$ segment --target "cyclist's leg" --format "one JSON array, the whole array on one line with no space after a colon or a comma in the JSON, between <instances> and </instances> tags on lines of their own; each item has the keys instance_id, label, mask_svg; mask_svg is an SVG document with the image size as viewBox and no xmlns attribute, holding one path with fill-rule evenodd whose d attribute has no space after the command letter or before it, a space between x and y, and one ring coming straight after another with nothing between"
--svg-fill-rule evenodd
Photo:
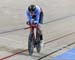
<instances>
[{"instance_id":1,"label":"cyclist's leg","mask_svg":"<svg viewBox=\"0 0 75 60\"><path fill-rule=\"evenodd\" d=\"M42 24L43 24L43 11L41 11L40 14L39 23Z\"/></svg>"},{"instance_id":2,"label":"cyclist's leg","mask_svg":"<svg viewBox=\"0 0 75 60\"><path fill-rule=\"evenodd\" d=\"M40 40L43 40L42 28L40 27L43 25L39 24L38 29L40 36Z\"/></svg>"},{"instance_id":3,"label":"cyclist's leg","mask_svg":"<svg viewBox=\"0 0 75 60\"><path fill-rule=\"evenodd\" d=\"M44 45L43 37L42 28L41 29L42 25L42 24L39 25L39 29L40 39L41 47L45 46Z\"/></svg>"}]
</instances>

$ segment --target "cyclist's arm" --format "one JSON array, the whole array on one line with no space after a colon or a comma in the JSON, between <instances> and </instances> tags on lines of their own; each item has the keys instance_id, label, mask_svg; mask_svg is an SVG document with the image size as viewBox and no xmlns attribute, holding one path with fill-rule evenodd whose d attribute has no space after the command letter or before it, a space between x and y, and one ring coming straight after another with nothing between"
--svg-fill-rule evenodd
<instances>
[{"instance_id":1,"label":"cyclist's arm","mask_svg":"<svg viewBox=\"0 0 75 60\"><path fill-rule=\"evenodd\" d=\"M40 11L38 9L36 15L36 21L35 19L34 23L40 24L39 23Z\"/></svg>"},{"instance_id":2,"label":"cyclist's arm","mask_svg":"<svg viewBox=\"0 0 75 60\"><path fill-rule=\"evenodd\" d=\"M30 22L32 18L29 13L29 11L26 11L26 13L28 20L26 20Z\"/></svg>"},{"instance_id":3,"label":"cyclist's arm","mask_svg":"<svg viewBox=\"0 0 75 60\"><path fill-rule=\"evenodd\" d=\"M39 16L40 15L36 16L36 20L33 22L39 24Z\"/></svg>"}]
</instances>

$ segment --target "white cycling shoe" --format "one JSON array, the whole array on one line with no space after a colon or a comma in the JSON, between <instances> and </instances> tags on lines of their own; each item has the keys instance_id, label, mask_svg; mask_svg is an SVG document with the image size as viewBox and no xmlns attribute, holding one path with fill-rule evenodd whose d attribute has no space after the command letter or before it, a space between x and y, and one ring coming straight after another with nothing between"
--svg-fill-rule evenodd
<instances>
[{"instance_id":1,"label":"white cycling shoe","mask_svg":"<svg viewBox=\"0 0 75 60\"><path fill-rule=\"evenodd\" d=\"M41 41L41 47L44 47L44 43L45 42Z\"/></svg>"}]
</instances>

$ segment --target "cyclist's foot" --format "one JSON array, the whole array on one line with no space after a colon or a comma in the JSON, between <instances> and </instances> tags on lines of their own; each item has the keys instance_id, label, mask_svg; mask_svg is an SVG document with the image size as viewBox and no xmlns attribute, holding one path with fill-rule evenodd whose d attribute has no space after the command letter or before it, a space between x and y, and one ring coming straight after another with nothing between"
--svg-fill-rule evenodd
<instances>
[{"instance_id":1,"label":"cyclist's foot","mask_svg":"<svg viewBox=\"0 0 75 60\"><path fill-rule=\"evenodd\" d=\"M41 47L44 47L44 43L45 42L41 41Z\"/></svg>"}]
</instances>

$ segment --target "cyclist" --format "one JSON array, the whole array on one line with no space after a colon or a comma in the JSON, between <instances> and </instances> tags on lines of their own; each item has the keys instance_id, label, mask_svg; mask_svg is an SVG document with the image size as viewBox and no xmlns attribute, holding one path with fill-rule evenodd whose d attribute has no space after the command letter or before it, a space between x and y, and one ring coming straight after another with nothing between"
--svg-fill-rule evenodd
<instances>
[{"instance_id":1,"label":"cyclist","mask_svg":"<svg viewBox=\"0 0 75 60\"><path fill-rule=\"evenodd\" d=\"M31 20L34 19L34 24L37 24L39 29L40 35L40 39L42 42L43 38L42 33L40 28L40 24L43 24L43 12L41 8L39 6L35 5L31 4L33 5L28 6L28 10L27 8L26 13L28 19L26 23L28 24L31 23Z\"/></svg>"}]
</instances>

